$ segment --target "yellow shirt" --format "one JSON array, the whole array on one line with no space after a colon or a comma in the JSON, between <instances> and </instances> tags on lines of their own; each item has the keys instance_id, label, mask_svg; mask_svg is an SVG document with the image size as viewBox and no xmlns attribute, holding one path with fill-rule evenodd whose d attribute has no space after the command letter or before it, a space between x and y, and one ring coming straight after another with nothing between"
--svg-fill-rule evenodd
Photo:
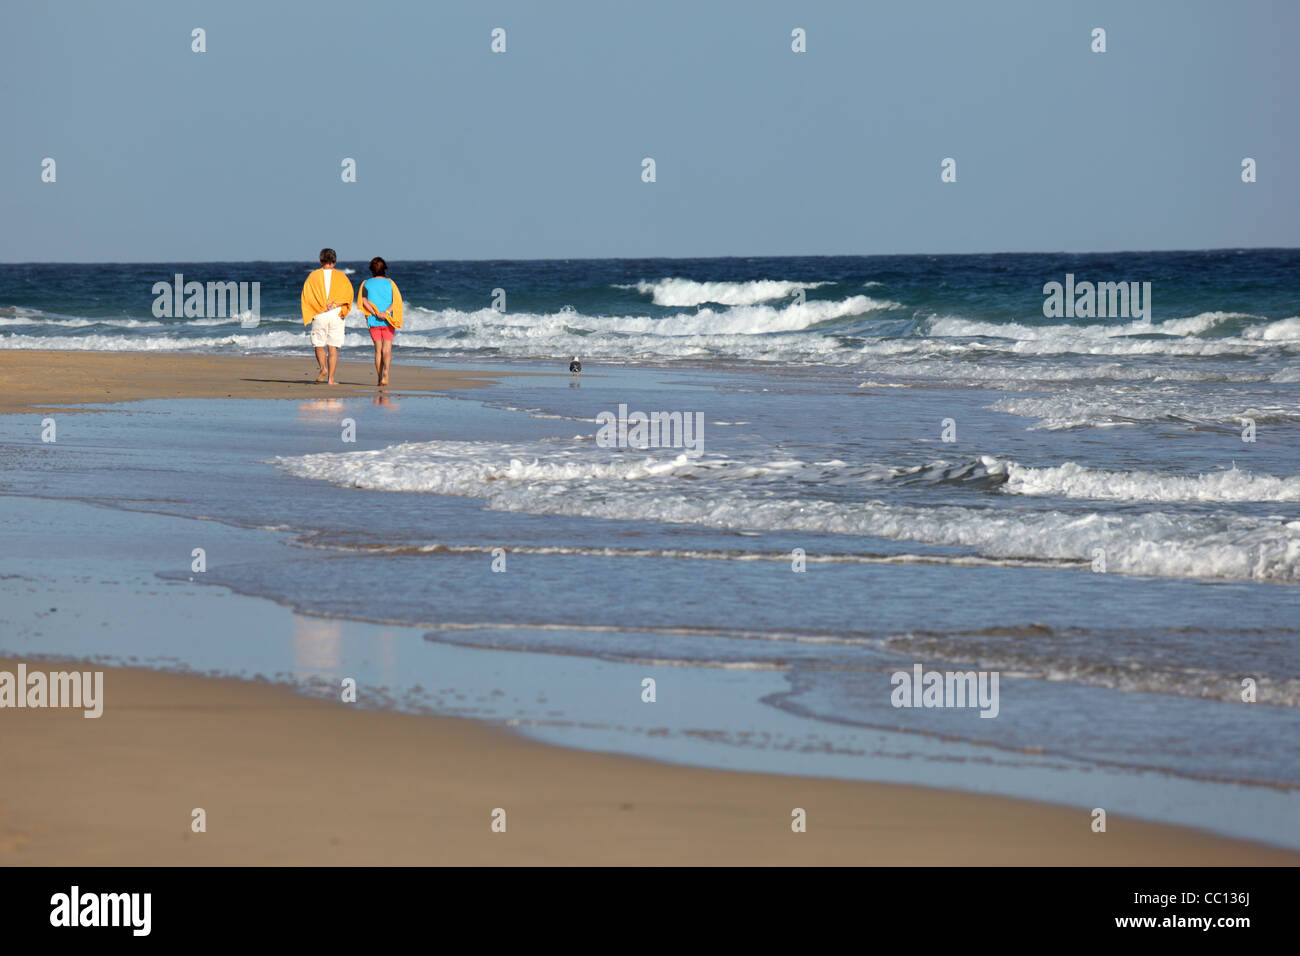
<instances>
[{"instance_id":1,"label":"yellow shirt","mask_svg":"<svg viewBox=\"0 0 1300 956\"><path fill-rule=\"evenodd\" d=\"M304 325L308 325L317 314L326 311L326 301L340 303L340 317L346 317L351 308L354 295L351 284L344 273L337 268L331 269L330 290L327 298L324 280L325 268L319 268L309 275L304 285L301 298L301 307Z\"/></svg>"}]
</instances>

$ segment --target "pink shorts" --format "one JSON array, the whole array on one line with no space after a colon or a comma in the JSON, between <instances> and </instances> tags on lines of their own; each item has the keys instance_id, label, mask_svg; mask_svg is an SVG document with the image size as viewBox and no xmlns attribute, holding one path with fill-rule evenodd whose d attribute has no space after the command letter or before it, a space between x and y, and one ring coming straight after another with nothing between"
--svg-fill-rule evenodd
<instances>
[{"instance_id":1,"label":"pink shorts","mask_svg":"<svg viewBox=\"0 0 1300 956\"><path fill-rule=\"evenodd\" d=\"M394 328L386 324L382 326L369 326L369 332L373 342L394 341Z\"/></svg>"}]
</instances>

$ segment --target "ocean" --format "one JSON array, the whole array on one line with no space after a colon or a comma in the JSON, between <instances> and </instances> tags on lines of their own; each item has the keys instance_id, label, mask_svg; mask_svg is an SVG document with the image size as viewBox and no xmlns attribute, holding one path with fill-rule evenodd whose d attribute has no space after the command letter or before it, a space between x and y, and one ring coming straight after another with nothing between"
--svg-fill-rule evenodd
<instances>
[{"instance_id":1,"label":"ocean","mask_svg":"<svg viewBox=\"0 0 1300 956\"><path fill-rule=\"evenodd\" d=\"M22 502L58 502L171 523L176 559L139 564L154 581L288 606L300 620L395 628L403 664L379 668L365 636L310 666L280 668L302 685L367 672L392 704L501 720L555 742L752 769L915 781L1106 806L1107 793L1127 812L1188 823L1295 846L1300 740L1300 250L1223 250L1177 253L389 263L407 304L390 399L131 403L61 420L59 446L42 446L30 415L0 421L5 524L39 534ZM0 348L300 355L313 368L296 301L311 262L0 265ZM222 646L139 636L109 650L70 627L44 649L252 674L274 671L276 641L292 659L294 636L240 632ZM971 707L897 707L895 675L924 670L997 673L1001 698L993 720ZM566 689L530 704L459 703L438 667L465 648L490 655L492 673L517 690L533 666ZM258 316L156 317L154 285L184 281L261 283ZM401 395L401 362L539 374L503 377L491 389ZM1124 283L1129 314L1095 314L1120 301L1114 286L1099 300L1067 296L1070 314L1044 315L1047 283L1077 292L1088 283ZM637 411L701 423L694 448L630 426ZM343 362L369 365L370 342L353 317ZM220 538L201 574L190 568L191 549ZM31 652L35 644L12 631L0 650ZM657 711L643 700L640 674L657 681ZM366 263L343 261L356 285Z\"/></svg>"},{"instance_id":2,"label":"ocean","mask_svg":"<svg viewBox=\"0 0 1300 956\"><path fill-rule=\"evenodd\" d=\"M563 358L575 353L609 363L732 362L882 371L962 382L1235 382L1270 381L1255 374L1279 365L1287 383L1286 343L1300 339L1296 250L1227 250L1206 252L1161 253L749 258L740 259L393 262L389 273L403 291L409 312L401 343L408 357ZM145 349L273 353L302 348L298 301L302 280L316 264L309 258L297 263L67 264L0 265L0 342L6 348ZM1069 275L1081 282L1150 282L1153 301L1149 328L1132 329L1122 322L1082 318L1045 321L1043 285ZM260 324L253 330L228 317L156 317L154 284L174 284L177 273L187 282L260 282ZM356 284L368 274L367 261L339 263ZM1069 423L1069 408L1051 407L1050 422ZM347 344L368 344L363 330L353 327Z\"/></svg>"}]
</instances>

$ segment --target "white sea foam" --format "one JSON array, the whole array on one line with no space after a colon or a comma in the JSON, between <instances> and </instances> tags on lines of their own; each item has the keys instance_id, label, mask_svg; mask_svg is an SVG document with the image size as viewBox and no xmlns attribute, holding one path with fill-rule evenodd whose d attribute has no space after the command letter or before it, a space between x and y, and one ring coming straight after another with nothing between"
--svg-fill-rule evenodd
<instances>
[{"instance_id":1,"label":"white sea foam","mask_svg":"<svg viewBox=\"0 0 1300 956\"><path fill-rule=\"evenodd\" d=\"M1243 331L1242 336L1247 339L1256 339L1273 342L1295 342L1300 341L1300 317L1289 317L1258 327L1249 328Z\"/></svg>"},{"instance_id":2,"label":"white sea foam","mask_svg":"<svg viewBox=\"0 0 1300 956\"><path fill-rule=\"evenodd\" d=\"M429 310L416 306L408 308L402 333L452 333L447 342L464 349L467 336L483 346L496 346L521 338L542 339L570 337L585 338L594 333L613 333L623 336L669 337L750 335L803 330L822 322L897 308L896 303L860 295L838 300L812 300L779 306L755 304L719 309L708 308L661 317L641 316L590 316L579 313L501 313L489 308L466 313L456 310Z\"/></svg>"},{"instance_id":3,"label":"white sea foam","mask_svg":"<svg viewBox=\"0 0 1300 956\"><path fill-rule=\"evenodd\" d=\"M1216 312L1205 312L1194 316L1147 323L1126 322L1121 320L1098 320L1085 324L1051 324L1046 322L1029 324L1015 322L995 323L968 319L958 316L940 316L929 321L931 334L942 336L982 336L1029 341L1050 341L1064 338L1085 339L1090 341L1151 335L1184 336L1201 334L1225 322L1235 319L1256 319L1260 317L1244 313Z\"/></svg>"},{"instance_id":4,"label":"white sea foam","mask_svg":"<svg viewBox=\"0 0 1300 956\"><path fill-rule=\"evenodd\" d=\"M956 317L937 317L929 321L929 335L942 338L986 338L994 341L981 344L966 343L967 348L1007 352L1019 355L1052 355L1057 354L1211 356L1234 354L1253 354L1262 348L1300 344L1300 319L1285 319L1248 327L1235 336L1201 337L1201 333L1229 320L1259 318L1243 314L1215 312L1147 324L1122 323L1076 325L1056 324L992 323Z\"/></svg>"},{"instance_id":5,"label":"white sea foam","mask_svg":"<svg viewBox=\"0 0 1300 956\"><path fill-rule=\"evenodd\" d=\"M0 348L26 349L117 351L218 351L224 349L234 349L248 351L279 351L305 348L308 341L303 333L283 331L251 332L247 334L234 334L223 336L184 337L175 335L141 336L127 336L96 334L72 337L60 336L0 335ZM345 346L361 348L370 346L370 339L359 331L349 330L345 340Z\"/></svg>"},{"instance_id":6,"label":"white sea foam","mask_svg":"<svg viewBox=\"0 0 1300 956\"><path fill-rule=\"evenodd\" d=\"M828 282L800 282L788 280L757 280L741 282L701 282L684 278L664 278L651 282L643 281L629 285L619 285L618 288L634 289L643 295L651 295L654 304L669 307L688 307L709 303L724 305L751 305L791 297L800 289L812 289L832 284Z\"/></svg>"},{"instance_id":7,"label":"white sea foam","mask_svg":"<svg viewBox=\"0 0 1300 956\"><path fill-rule=\"evenodd\" d=\"M1300 405L1294 402L1277 402L1249 392L1219 389L1210 395L1172 386L1158 388L1111 385L1100 388L1080 388L1047 396L1013 396L1001 399L988 407L993 410L1037 420L1032 428L1056 430L1084 427L1108 427L1149 423L1172 423L1242 427L1243 419L1249 417L1258 424L1300 422Z\"/></svg>"},{"instance_id":8,"label":"white sea foam","mask_svg":"<svg viewBox=\"0 0 1300 956\"><path fill-rule=\"evenodd\" d=\"M1204 369L1184 365L1166 368L1137 366L1127 360L1134 356L1181 357L1251 356L1296 345L1279 331L1251 336L1198 337L1190 332L1236 316L1224 313L1163 322L1164 334L1102 327L1000 325L955 318L931 320L927 335L870 334L868 325L847 326L842 320L873 320L899 308L896 302L861 295L839 300L810 300L802 304L760 304L700 309L659 318L643 316L589 316L573 313L499 313L489 309L467 312L409 307L401 341L408 347L420 347L439 352L484 351L520 356L573 354L575 349L589 356L612 360L716 358L796 364L853 365L910 374L1017 383L1033 378L1049 380L1128 378L1134 380L1215 380L1234 375L1242 380L1264 380L1275 371ZM1116 361L1096 364L1062 364L1052 360L1063 353L1114 357Z\"/></svg>"},{"instance_id":9,"label":"white sea foam","mask_svg":"<svg viewBox=\"0 0 1300 956\"><path fill-rule=\"evenodd\" d=\"M561 449L542 443L514 446L483 442L430 442L394 446L376 451L323 454L277 459L278 466L298 476L369 489L435 493L479 498L495 510L694 525L738 531L805 531L874 537L972 548L983 557L1080 561L1102 548L1109 572L1174 577L1203 577L1300 583L1300 521L1233 515L1152 511L1130 514L958 505L923 506L874 500L852 501L765 494L753 482L815 469L824 474L841 466L830 461L816 465L795 461L748 463L712 456L694 460L599 451L589 446ZM1293 485L1268 485L1268 476L1211 479L1198 485L1160 484L1167 479L1156 475L1127 479L1130 493L1144 489L1161 500L1208 500L1189 495L1219 495L1218 500L1249 500ZM920 476L926 480L987 480L1000 469L1011 472L1011 465L992 459ZM855 465L852 480L871 482L904 475L915 481L919 470ZM1103 490L1106 477L1099 473L1082 479L1068 474L1055 479L1057 488ZM1030 470L1019 479L1026 488L1053 481ZM1111 488L1124 490L1116 478Z\"/></svg>"},{"instance_id":10,"label":"white sea foam","mask_svg":"<svg viewBox=\"0 0 1300 956\"><path fill-rule=\"evenodd\" d=\"M121 318L100 318L92 319L71 317L64 318L45 315L35 316L22 315L12 317L0 316L0 327L11 326L29 326L67 328L82 328L92 326L99 326L134 329L139 328L164 328L164 322Z\"/></svg>"},{"instance_id":11,"label":"white sea foam","mask_svg":"<svg viewBox=\"0 0 1300 956\"><path fill-rule=\"evenodd\" d=\"M585 556L628 558L666 558L694 560L789 563L790 557L784 552L658 548L627 548L592 546L536 546L515 544L510 547L511 554ZM1076 567L1081 561L1042 561L1018 559L994 559L968 555L901 553L873 554L837 553L805 555L805 562L812 564L944 565L970 567ZM407 545L342 546L305 540L298 545L313 550L342 551L367 554L492 554L497 545L446 545L438 543L414 546Z\"/></svg>"},{"instance_id":12,"label":"white sea foam","mask_svg":"<svg viewBox=\"0 0 1300 956\"><path fill-rule=\"evenodd\" d=\"M993 458L984 460L1006 474L1008 479L1001 489L1006 493L1028 495L1055 495L1060 497L1159 502L1300 502L1300 476L1279 477L1265 474L1257 475L1246 470L1234 468L1198 475L1173 475L1147 471L1112 471L1093 469L1071 462L1054 467L1027 467L1014 462L994 463Z\"/></svg>"},{"instance_id":13,"label":"white sea foam","mask_svg":"<svg viewBox=\"0 0 1300 956\"><path fill-rule=\"evenodd\" d=\"M613 361L718 359L804 365L856 366L868 372L947 378L956 382L993 382L1017 389L1032 380L1196 380L1290 381L1274 364L1300 350L1300 316L1273 321L1240 313L1212 312L1140 326L1120 322L1073 325L1030 322L999 323L948 315L924 319L908 334L897 302L860 294L832 300L780 301L801 284L789 279L739 283L700 283L683 278L639 284L661 300L690 302L699 307L660 317L637 315L586 315L575 312L528 313L426 308L410 300L399 344L442 354L485 353L526 358L578 354ZM234 337L192 337L203 326L234 329L236 318L153 321L148 317L91 319L11 306L0 308L0 348L127 349L196 351L240 348L252 351L299 348L297 316L262 316L258 330L240 329ZM1159 359L1265 357L1272 367L1159 361ZM346 344L365 347L369 344L358 323ZM1091 356L1091 362L1060 362L1060 355ZM84 337L57 333L85 329ZM1150 357L1153 362L1132 362L1133 357Z\"/></svg>"},{"instance_id":14,"label":"white sea foam","mask_svg":"<svg viewBox=\"0 0 1300 956\"><path fill-rule=\"evenodd\" d=\"M940 460L917 467L891 469L887 477L907 483L978 482L991 486L996 483L1003 494L1157 503L1180 502L1226 503L1235 502L1300 502L1300 476L1275 476L1233 467L1200 474L1172 474L1142 470L1125 471L1096 469L1068 461L1058 466L1036 467L982 455L977 459L955 462ZM880 480L879 466L860 466L850 470L857 480ZM842 462L823 462L822 466L843 466ZM833 477L820 479L834 484Z\"/></svg>"},{"instance_id":15,"label":"white sea foam","mask_svg":"<svg viewBox=\"0 0 1300 956\"><path fill-rule=\"evenodd\" d=\"M991 387L1012 391L1033 391L1043 387L1042 383L1090 383L1097 382L1154 383L1255 383L1269 381L1276 372L1268 363L1256 362L1228 365L1223 363L1167 362L1154 355L1152 361L1103 361L1075 356L1065 361L1054 361L1052 356L1036 358L993 353L963 353L959 348L951 352L895 356L873 356L868 349L851 356L853 361L844 363L882 374L944 379L958 386ZM829 357L820 361L829 365ZM841 348L840 357L847 353Z\"/></svg>"}]
</instances>

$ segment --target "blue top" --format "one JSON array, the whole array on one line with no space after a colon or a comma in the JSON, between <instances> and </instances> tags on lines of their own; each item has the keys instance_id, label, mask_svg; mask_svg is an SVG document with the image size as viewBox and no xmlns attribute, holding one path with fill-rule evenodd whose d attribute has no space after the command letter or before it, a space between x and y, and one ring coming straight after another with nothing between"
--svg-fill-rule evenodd
<instances>
[{"instance_id":1,"label":"blue top","mask_svg":"<svg viewBox=\"0 0 1300 956\"><path fill-rule=\"evenodd\" d=\"M392 283L387 277L372 277L364 280L360 294L368 300L381 312L386 311L393 305ZM372 327L380 327L390 325L386 320L367 314L367 326Z\"/></svg>"}]
</instances>

